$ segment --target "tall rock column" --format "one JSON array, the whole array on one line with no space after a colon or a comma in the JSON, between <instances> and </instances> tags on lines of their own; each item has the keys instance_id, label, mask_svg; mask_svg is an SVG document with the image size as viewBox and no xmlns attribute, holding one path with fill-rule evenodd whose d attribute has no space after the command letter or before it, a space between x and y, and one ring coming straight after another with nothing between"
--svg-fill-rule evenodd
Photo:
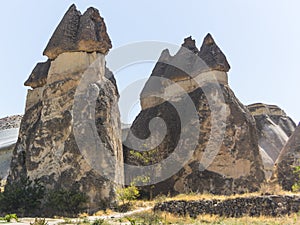
<instances>
[{"instance_id":1,"label":"tall rock column","mask_svg":"<svg viewBox=\"0 0 300 225\"><path fill-rule=\"evenodd\" d=\"M205 38L199 51L191 37L185 39L180 49L174 56L170 55L168 50L164 50L141 94L140 98L142 110L133 123L125 143L126 147L124 151L126 178L127 182L143 174L137 170L145 169L144 175L150 178L149 186L144 189L155 194L161 193L168 194L186 193L193 192L202 193L207 192L215 194L230 194L257 191L265 179L262 160L259 153L256 127L254 119L248 110L236 97L228 84L227 73L230 67L224 54L216 44L212 37L209 33Z\"/></svg>"},{"instance_id":2,"label":"tall rock column","mask_svg":"<svg viewBox=\"0 0 300 225\"><path fill-rule=\"evenodd\" d=\"M45 63L38 63L27 81L24 84L33 88L28 91L25 114L22 120L18 139L11 164L11 172L8 180L10 184L27 175L31 180L38 178L46 186L47 190L72 189L88 194L90 208L97 208L110 204L115 201L115 189L118 182L122 182L122 162L123 158L122 151L120 117L118 106L119 95L113 74L105 66L105 55L111 47L111 43L107 33L104 21L97 9L89 8L82 16L73 4L63 18L50 40L44 52L48 59ZM103 168L110 171L109 177L95 165L100 163L86 158L88 146L93 146L99 150L99 154L104 151L112 160L111 168ZM89 141L78 137L78 132L86 132L84 122L88 122L95 127L96 134L101 141L100 146L95 142L85 143ZM92 86L95 92L94 107L89 106L89 90L81 90ZM79 121L77 114L86 119ZM91 81L87 84L83 82Z\"/></svg>"}]
</instances>

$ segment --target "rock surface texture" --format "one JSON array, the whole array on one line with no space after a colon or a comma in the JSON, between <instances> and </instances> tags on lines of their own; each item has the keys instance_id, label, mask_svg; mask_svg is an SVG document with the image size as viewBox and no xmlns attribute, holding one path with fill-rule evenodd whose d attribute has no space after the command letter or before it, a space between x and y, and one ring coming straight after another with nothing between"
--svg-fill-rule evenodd
<instances>
[{"instance_id":1,"label":"rock surface texture","mask_svg":"<svg viewBox=\"0 0 300 225\"><path fill-rule=\"evenodd\" d=\"M276 105L269 105L260 103L256 103L247 106L247 107L255 119L258 131L258 142L261 154L264 162L265 172L267 179L271 177L273 170L274 165L282 149L295 129L296 125L292 119L286 115L286 113Z\"/></svg>"},{"instance_id":2,"label":"rock surface texture","mask_svg":"<svg viewBox=\"0 0 300 225\"><path fill-rule=\"evenodd\" d=\"M4 130L17 128L17 130L20 126L21 120L22 120L22 116L20 115L13 115L15 116L10 116L0 119L0 130Z\"/></svg>"},{"instance_id":3,"label":"rock surface texture","mask_svg":"<svg viewBox=\"0 0 300 225\"><path fill-rule=\"evenodd\" d=\"M296 166L300 166L300 123L282 150L275 164L275 169L274 174L272 178L272 180L278 182L279 184L284 190L291 191L294 184L299 182L300 176L299 172L295 174L295 168Z\"/></svg>"},{"instance_id":4,"label":"rock surface texture","mask_svg":"<svg viewBox=\"0 0 300 225\"><path fill-rule=\"evenodd\" d=\"M169 194L196 192L202 193L207 192L217 194L227 194L257 191L265 179L262 160L259 153L256 127L254 119L248 110L235 96L228 84L227 72L230 68L225 56L215 42L209 33L205 38L199 51L191 37L185 39L181 48L174 56L170 55L168 50L164 50L141 94L140 98L142 110L133 123L124 146L125 174L127 184L136 177L143 175L150 178L148 184L155 184L144 188L144 191L152 193L156 195L160 193ZM144 167L149 168L139 173L137 169L132 169L132 164L138 168Z\"/></svg>"},{"instance_id":5,"label":"rock surface texture","mask_svg":"<svg viewBox=\"0 0 300 225\"><path fill-rule=\"evenodd\" d=\"M111 46L103 20L96 9L90 7L82 16L75 6L71 6L53 35L44 53L50 58L47 62L37 64L25 85L29 85L34 89L28 90L25 114L22 120L17 144L14 150L11 166L11 171L8 182L12 183L23 176L27 176L32 180L38 178L45 185L47 190L70 189L86 193L89 198L89 205L91 209L109 205L115 201L116 179L121 179L117 165L109 168L114 180L112 180L102 174L94 165L103 163L87 160L85 152L89 150L87 146L97 146L99 151L107 151L115 164L122 163L122 153L120 117L118 107L118 92L113 75L105 66L104 54L108 51ZM86 133L86 126L95 126L95 130L105 149L93 142L86 143L84 139L78 139L78 132ZM92 93L94 97L94 107L90 109L89 97Z\"/></svg>"},{"instance_id":6,"label":"rock surface texture","mask_svg":"<svg viewBox=\"0 0 300 225\"><path fill-rule=\"evenodd\" d=\"M77 10L75 5L72 5L64 16L62 20L56 29L47 46L44 51L44 55L48 56L48 58L52 60L56 58L60 54L66 52L76 52L80 51L87 52L98 52L104 54L106 54L112 46L110 39L106 31L106 26L103 19L99 14L98 10L92 7L88 9L83 15Z\"/></svg>"}]
</instances>

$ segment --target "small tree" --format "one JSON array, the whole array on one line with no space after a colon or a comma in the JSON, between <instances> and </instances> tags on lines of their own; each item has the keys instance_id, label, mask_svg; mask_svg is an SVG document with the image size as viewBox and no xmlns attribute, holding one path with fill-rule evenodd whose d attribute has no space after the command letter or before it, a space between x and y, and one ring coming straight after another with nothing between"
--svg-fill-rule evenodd
<instances>
[{"instance_id":1,"label":"small tree","mask_svg":"<svg viewBox=\"0 0 300 225\"><path fill-rule=\"evenodd\" d=\"M137 187L135 185L133 181L130 185L130 186L123 188L119 188L116 190L117 198L118 200L122 202L123 205L128 204L132 203L131 202L139 197L139 191Z\"/></svg>"}]
</instances>

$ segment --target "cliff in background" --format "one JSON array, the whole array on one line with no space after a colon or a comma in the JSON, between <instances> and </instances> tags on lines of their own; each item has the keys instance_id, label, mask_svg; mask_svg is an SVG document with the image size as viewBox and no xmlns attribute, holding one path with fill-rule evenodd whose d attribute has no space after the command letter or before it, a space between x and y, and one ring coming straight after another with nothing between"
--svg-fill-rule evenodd
<instances>
[{"instance_id":1,"label":"cliff in background","mask_svg":"<svg viewBox=\"0 0 300 225\"><path fill-rule=\"evenodd\" d=\"M275 105L269 105L261 103L257 103L246 106L247 107L255 119L258 131L258 142L260 150L261 156L262 154L267 179L269 179L273 172L274 165L282 149L295 129L296 125L292 119L286 115L286 114L282 109Z\"/></svg>"}]
</instances>

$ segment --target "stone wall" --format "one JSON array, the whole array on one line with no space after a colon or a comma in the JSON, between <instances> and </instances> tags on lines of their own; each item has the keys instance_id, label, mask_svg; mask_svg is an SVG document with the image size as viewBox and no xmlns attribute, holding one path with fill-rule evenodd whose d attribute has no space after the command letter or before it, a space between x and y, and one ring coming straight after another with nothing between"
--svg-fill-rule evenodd
<instances>
[{"instance_id":1,"label":"stone wall","mask_svg":"<svg viewBox=\"0 0 300 225\"><path fill-rule=\"evenodd\" d=\"M189 216L195 218L199 215L207 214L210 215L217 215L223 217L229 217L258 216L273 216L271 217L279 216L290 215L288 214L299 212L300 208L300 196L293 195L289 196L275 196L263 196L244 198L243 197L224 200L204 200L188 201L182 200L165 202L156 204L154 210L159 211L169 212L177 215L184 216Z\"/></svg>"}]
</instances>

